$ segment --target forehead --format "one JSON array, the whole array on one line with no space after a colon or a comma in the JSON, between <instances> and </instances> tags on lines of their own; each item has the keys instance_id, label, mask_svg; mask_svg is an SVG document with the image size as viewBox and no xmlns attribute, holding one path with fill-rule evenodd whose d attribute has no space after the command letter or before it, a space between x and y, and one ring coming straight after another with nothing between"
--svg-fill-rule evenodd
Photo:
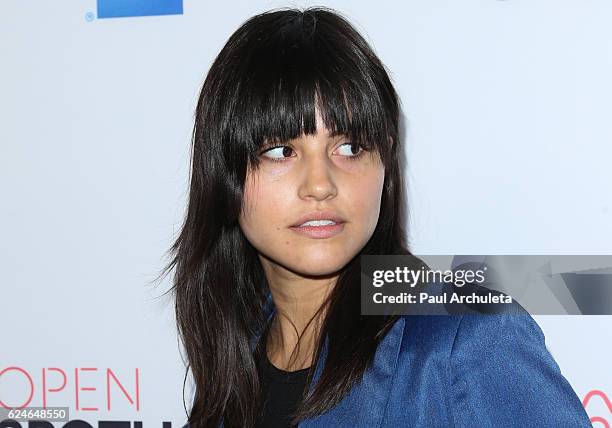
<instances>
[{"instance_id":1,"label":"forehead","mask_svg":"<svg viewBox=\"0 0 612 428\"><path fill-rule=\"evenodd\" d=\"M328 139L334 139L340 136L346 136L346 133L339 131L333 131L326 127L322 116L319 108L315 106L315 116L316 132L313 134L303 134L294 138L289 140L296 142L307 139L319 138ZM265 139L268 141L272 140L273 141L277 139Z\"/></svg>"},{"instance_id":2,"label":"forehead","mask_svg":"<svg viewBox=\"0 0 612 428\"><path fill-rule=\"evenodd\" d=\"M327 128L325 124L320 110L318 106L315 106L315 113L316 135L319 136L331 138L338 136L345 134L339 131L331 131Z\"/></svg>"},{"instance_id":3,"label":"forehead","mask_svg":"<svg viewBox=\"0 0 612 428\"><path fill-rule=\"evenodd\" d=\"M315 121L317 134L322 135L320 134L329 136L329 131L326 127L323 120L319 106L315 106Z\"/></svg>"}]
</instances>

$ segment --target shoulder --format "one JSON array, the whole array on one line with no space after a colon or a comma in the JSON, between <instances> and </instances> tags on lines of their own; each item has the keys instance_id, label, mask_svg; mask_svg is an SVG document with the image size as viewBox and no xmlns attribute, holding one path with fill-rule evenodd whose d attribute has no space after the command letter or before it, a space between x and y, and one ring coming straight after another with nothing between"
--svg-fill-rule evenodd
<instances>
[{"instance_id":1,"label":"shoulder","mask_svg":"<svg viewBox=\"0 0 612 428\"><path fill-rule=\"evenodd\" d=\"M530 337L543 341L545 336L539 326L526 310L518 302L514 301L501 312L495 313L479 313L472 311L464 310L459 313L428 315L401 315L404 325L404 341L405 345L417 343L421 346L435 347L441 351L450 352L457 342L464 342L468 345L478 337L495 339L493 333L506 332L504 333L524 331ZM475 345L482 346L482 342L478 341Z\"/></svg>"},{"instance_id":2,"label":"shoulder","mask_svg":"<svg viewBox=\"0 0 612 428\"><path fill-rule=\"evenodd\" d=\"M587 427L591 425L581 402L546 346L544 333L530 314L517 303L505 313L487 314L432 315L402 316L405 324L400 357L413 361L410 366L420 365L417 361L435 361L436 373L428 375L443 379L444 400L448 407L455 426L507 426L504 424Z\"/></svg>"},{"instance_id":3,"label":"shoulder","mask_svg":"<svg viewBox=\"0 0 612 428\"><path fill-rule=\"evenodd\" d=\"M425 313L412 315L402 315L404 326L404 349L408 349L415 343L431 352L441 352L456 357L455 351L471 347L475 349L493 346L501 339L508 345L508 341L521 342L526 345L531 344L544 344L544 334L532 316L513 298L510 303L496 305L473 303L451 303L450 294L461 295L471 295L502 294L477 285L471 285L458 289L456 287L448 288L440 284L434 284L429 294L438 297L442 296L444 303L439 305L434 310L430 304L428 311L437 315L430 315Z\"/></svg>"}]
</instances>

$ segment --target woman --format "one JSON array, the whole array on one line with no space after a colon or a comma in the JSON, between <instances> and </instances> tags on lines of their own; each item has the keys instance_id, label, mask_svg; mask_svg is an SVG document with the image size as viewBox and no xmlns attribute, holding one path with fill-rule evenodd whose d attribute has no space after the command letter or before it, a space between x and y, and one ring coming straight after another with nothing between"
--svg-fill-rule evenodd
<instances>
[{"instance_id":1,"label":"woman","mask_svg":"<svg viewBox=\"0 0 612 428\"><path fill-rule=\"evenodd\" d=\"M402 148L398 130L399 100L386 70L367 43L343 17L326 8L311 8L304 11L281 9L251 17L231 36L215 60L203 85L196 110L188 207L182 231L172 248L173 258L166 271L175 267L174 286L177 322L197 389L188 422L191 427L266 427L295 426L306 427L591 426L581 403L546 348L543 334L531 317L458 315L440 316L360 316L360 255L365 254L411 254L405 241L402 172L398 161Z\"/></svg>"}]
</instances>

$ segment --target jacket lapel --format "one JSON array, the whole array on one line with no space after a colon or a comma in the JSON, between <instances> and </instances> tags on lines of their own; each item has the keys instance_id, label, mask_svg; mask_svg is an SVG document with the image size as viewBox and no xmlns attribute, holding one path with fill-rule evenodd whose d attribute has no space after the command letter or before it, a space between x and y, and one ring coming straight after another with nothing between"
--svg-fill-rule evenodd
<instances>
[{"instance_id":1,"label":"jacket lapel","mask_svg":"<svg viewBox=\"0 0 612 428\"><path fill-rule=\"evenodd\" d=\"M372 365L366 370L362 379L339 404L327 412L314 418L308 419L299 424L299 428L342 427L351 427L362 426L370 428L380 427L382 423L392 386L393 379L400 351L405 325L405 318L401 316L379 344ZM317 362L310 387L311 391L322 374L328 352L329 340L326 335L319 360ZM268 294L264 309L268 322L275 312L275 307L271 295ZM260 337L262 332L258 332L251 343L252 350Z\"/></svg>"},{"instance_id":2,"label":"jacket lapel","mask_svg":"<svg viewBox=\"0 0 612 428\"><path fill-rule=\"evenodd\" d=\"M391 390L401 345L405 323L405 317L400 317L385 337L379 344L372 365L366 370L362 379L339 404L327 412L314 418L306 420L299 424L299 428L339 427L353 427L361 426L370 428L381 427ZM326 337L322 354L317 364L312 386L319 378L323 368L327 354L328 338Z\"/></svg>"}]
</instances>

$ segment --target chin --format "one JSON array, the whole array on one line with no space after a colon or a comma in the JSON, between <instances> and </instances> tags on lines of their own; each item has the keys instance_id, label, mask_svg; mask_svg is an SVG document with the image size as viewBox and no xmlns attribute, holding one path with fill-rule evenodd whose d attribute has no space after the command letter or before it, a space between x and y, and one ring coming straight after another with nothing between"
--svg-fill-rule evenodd
<instances>
[{"instance_id":1,"label":"chin","mask_svg":"<svg viewBox=\"0 0 612 428\"><path fill-rule=\"evenodd\" d=\"M347 263L338 263L337 261L333 263L329 263L329 259L322 261L305 261L299 265L294 267L294 271L302 275L307 276L319 276L332 275L338 273Z\"/></svg>"}]
</instances>

